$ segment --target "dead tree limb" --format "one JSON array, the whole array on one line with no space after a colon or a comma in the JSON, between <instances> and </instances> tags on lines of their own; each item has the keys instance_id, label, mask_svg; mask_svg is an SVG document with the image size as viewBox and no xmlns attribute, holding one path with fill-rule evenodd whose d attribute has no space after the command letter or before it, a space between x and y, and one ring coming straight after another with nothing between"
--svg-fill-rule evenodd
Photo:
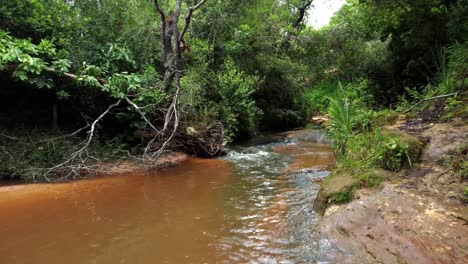
<instances>
[{"instance_id":1,"label":"dead tree limb","mask_svg":"<svg viewBox=\"0 0 468 264\"><path fill-rule=\"evenodd\" d=\"M90 129L87 133L88 133L87 139L84 141L84 145L78 150L73 153L68 159L61 163L52 167L47 170L46 174L49 174L71 163L72 162L84 152L89 146L95 134L95 130L97 123L98 123L114 108L118 106L121 102L121 100L118 100L117 102L109 106L103 113L92 122ZM84 162L81 158L81 163L85 163ZM49 181L47 177L44 178Z\"/></svg>"},{"instance_id":2,"label":"dead tree limb","mask_svg":"<svg viewBox=\"0 0 468 264\"><path fill-rule=\"evenodd\" d=\"M409 112L424 102L437 99L445 98L453 96L457 96L458 94L458 92L453 93L444 95L442 95L433 97L424 99L415 104L409 108L405 111L402 113L407 113Z\"/></svg>"},{"instance_id":3,"label":"dead tree limb","mask_svg":"<svg viewBox=\"0 0 468 264\"><path fill-rule=\"evenodd\" d=\"M190 25L192 16L194 12L204 4L207 0L203 0L199 2L199 3L192 7L189 7L187 14L185 17L185 25L181 33L179 38L179 42L184 42L184 36L186 33Z\"/></svg>"},{"instance_id":4,"label":"dead tree limb","mask_svg":"<svg viewBox=\"0 0 468 264\"><path fill-rule=\"evenodd\" d=\"M16 140L14 141L20 140L16 137L11 136L1 133L0 136L4 137L11 140Z\"/></svg>"},{"instance_id":5,"label":"dead tree limb","mask_svg":"<svg viewBox=\"0 0 468 264\"><path fill-rule=\"evenodd\" d=\"M153 123L148 120L146 116L141 110L142 108L137 105L126 96L125 95L125 100L126 100L128 104L132 106L142 118L151 128L159 134L159 130L153 125Z\"/></svg>"}]
</instances>

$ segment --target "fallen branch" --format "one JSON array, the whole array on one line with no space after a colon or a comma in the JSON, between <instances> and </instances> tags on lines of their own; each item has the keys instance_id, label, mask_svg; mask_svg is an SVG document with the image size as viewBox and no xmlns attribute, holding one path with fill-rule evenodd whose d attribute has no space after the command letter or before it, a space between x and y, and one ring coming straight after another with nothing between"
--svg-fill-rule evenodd
<instances>
[{"instance_id":1,"label":"fallen branch","mask_svg":"<svg viewBox=\"0 0 468 264\"><path fill-rule=\"evenodd\" d=\"M437 99L445 98L458 95L458 92L453 93L444 95L437 96L429 98L426 98L415 104L405 111L402 113L407 113L424 102Z\"/></svg>"},{"instance_id":2,"label":"fallen branch","mask_svg":"<svg viewBox=\"0 0 468 264\"><path fill-rule=\"evenodd\" d=\"M104 118L110 111L111 110L116 107L121 103L121 100L118 100L117 102L109 106L99 117L94 120L89 131L87 132L88 136L84 143L83 147L82 147L71 155L67 160L47 170L46 174L49 174L54 171L65 166L66 165L72 162L76 158L82 154L82 152L86 150L91 142L94 136L96 124ZM81 160L82 165L86 160L83 160L80 156ZM44 176L46 180L50 181L49 180L46 176Z\"/></svg>"},{"instance_id":3,"label":"fallen branch","mask_svg":"<svg viewBox=\"0 0 468 264\"><path fill-rule=\"evenodd\" d=\"M14 141L19 140L17 137L13 137L8 135L2 134L0 134L0 136L2 136L11 140L16 140Z\"/></svg>"},{"instance_id":4,"label":"fallen branch","mask_svg":"<svg viewBox=\"0 0 468 264\"><path fill-rule=\"evenodd\" d=\"M160 133L158 129L148 120L146 116L141 110L143 108L141 108L132 101L126 96L125 95L125 100L135 109L147 124L154 130L158 133Z\"/></svg>"}]
</instances>

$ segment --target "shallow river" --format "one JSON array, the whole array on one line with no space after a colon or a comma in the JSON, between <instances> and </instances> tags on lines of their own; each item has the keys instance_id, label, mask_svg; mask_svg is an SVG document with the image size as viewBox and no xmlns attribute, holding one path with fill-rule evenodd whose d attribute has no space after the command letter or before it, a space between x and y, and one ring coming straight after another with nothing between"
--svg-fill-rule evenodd
<instances>
[{"instance_id":1,"label":"shallow river","mask_svg":"<svg viewBox=\"0 0 468 264\"><path fill-rule=\"evenodd\" d=\"M322 137L315 131L300 131L271 137L231 149L228 155L221 159L206 159L188 158L177 166L150 173L143 172L98 178L63 184L44 184L0 188L0 263L174 263L328 263L331 257L330 246L315 230L319 218L313 210L313 201L319 188L319 181L330 173L326 170L335 162L331 150L327 145L314 143Z\"/></svg>"}]
</instances>

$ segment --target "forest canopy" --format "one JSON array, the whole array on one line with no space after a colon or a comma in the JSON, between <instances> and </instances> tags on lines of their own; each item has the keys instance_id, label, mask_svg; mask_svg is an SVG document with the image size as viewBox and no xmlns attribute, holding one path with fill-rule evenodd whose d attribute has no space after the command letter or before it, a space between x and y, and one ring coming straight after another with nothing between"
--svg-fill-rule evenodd
<instances>
[{"instance_id":1,"label":"forest canopy","mask_svg":"<svg viewBox=\"0 0 468 264\"><path fill-rule=\"evenodd\" d=\"M49 139L59 135L60 144L45 144L46 151L24 151L32 145L43 147L45 141L18 140L2 137L0 141L5 150L0 154L1 162L12 166L0 167L0 174L16 177L38 177L61 168L55 165L81 163L89 153L83 154L84 147L99 156L103 153L113 153L110 158L126 154L156 158L164 149L183 150L193 154L208 156L220 155L226 143L254 136L262 132L295 128L306 125L312 114L327 113L331 96L343 88L355 105L376 110L388 107L404 109L422 94L439 95L464 91L468 64L466 57L468 50L467 0L349 0L333 17L330 24L320 29L315 29L307 24L308 11L315 1L295 0L161 0L0 0L0 127L5 135L13 133L26 137L32 133L44 135ZM65 141L62 135L72 135L74 144L67 136ZM22 168L35 168L27 172Z\"/></svg>"}]
</instances>

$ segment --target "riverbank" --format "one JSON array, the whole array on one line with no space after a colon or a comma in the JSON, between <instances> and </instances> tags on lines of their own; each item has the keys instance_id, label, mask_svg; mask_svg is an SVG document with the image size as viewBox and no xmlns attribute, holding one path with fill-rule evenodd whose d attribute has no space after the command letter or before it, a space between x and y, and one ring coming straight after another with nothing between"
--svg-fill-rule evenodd
<instances>
[{"instance_id":1,"label":"riverbank","mask_svg":"<svg viewBox=\"0 0 468 264\"><path fill-rule=\"evenodd\" d=\"M466 120L455 119L447 123L425 123L414 120L410 121L400 118L399 122L387 128L404 132L427 142L422 154L420 163L396 173L385 172L385 182L378 188L366 188L355 191L350 203L343 205L327 205L319 231L338 248L337 252L338 263L468 263L468 210L466 204L466 175L456 169L453 159L463 159L468 141L466 134L468 127Z\"/></svg>"}]
</instances>

